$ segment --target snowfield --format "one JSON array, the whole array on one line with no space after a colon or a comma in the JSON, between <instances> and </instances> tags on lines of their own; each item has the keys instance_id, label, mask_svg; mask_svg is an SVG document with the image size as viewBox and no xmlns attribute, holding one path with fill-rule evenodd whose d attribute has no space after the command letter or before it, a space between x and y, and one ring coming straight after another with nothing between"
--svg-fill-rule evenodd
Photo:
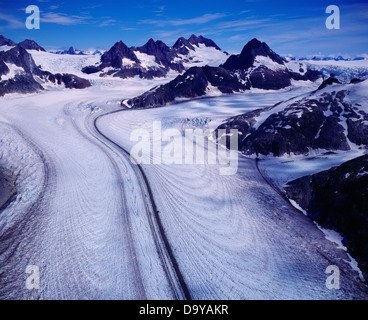
<instances>
[{"instance_id":1,"label":"snowfield","mask_svg":"<svg viewBox=\"0 0 368 320\"><path fill-rule=\"evenodd\" d=\"M254 160L240 156L236 175L224 176L219 174L220 164L184 165L149 164L138 166L130 161L129 152L136 142L130 139L132 131L140 128L152 132L153 121L160 121L163 129L214 128L228 117L275 103L308 92L308 87L294 87L276 92L252 92L186 101L157 109L135 110L121 109L120 100L133 97L168 80L112 79L96 79L92 87L82 90L50 89L38 94L24 95L8 95L1 98L0 111L1 152L0 164L17 175L17 196L15 201L0 213L0 299L367 299L366 286L361 283L358 272L350 266L348 254L332 242L306 217L294 208L269 186L258 172ZM325 269L332 264L341 269L341 290L327 290ZM25 286L27 265L37 265L40 269L40 290L28 290ZM70 56L65 63L70 68L62 73L78 69L84 56ZM50 69L58 56L46 59L40 55L38 64L43 63L44 70Z\"/></svg>"}]
</instances>

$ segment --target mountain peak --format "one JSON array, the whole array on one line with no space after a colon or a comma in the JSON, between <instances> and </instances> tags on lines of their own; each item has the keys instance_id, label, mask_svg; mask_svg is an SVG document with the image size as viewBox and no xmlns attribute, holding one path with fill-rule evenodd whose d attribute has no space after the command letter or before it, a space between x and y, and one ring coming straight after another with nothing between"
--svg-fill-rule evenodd
<instances>
[{"instance_id":1,"label":"mountain peak","mask_svg":"<svg viewBox=\"0 0 368 320\"><path fill-rule=\"evenodd\" d=\"M261 56L270 58L273 61L281 65L284 65L284 60L280 56L270 49L268 45L264 42L259 41L258 39L254 38L247 43L243 48L240 55L234 55L230 56L228 60L224 63L223 67L228 70L243 69L247 69L254 65L255 60L257 56Z\"/></svg>"},{"instance_id":2,"label":"mountain peak","mask_svg":"<svg viewBox=\"0 0 368 320\"><path fill-rule=\"evenodd\" d=\"M133 51L129 48L128 48L124 42L120 40L119 42L115 43L113 47L102 55L101 57L101 61L104 66L110 66L116 68L122 68L122 58L126 58L138 63L139 61Z\"/></svg>"},{"instance_id":3,"label":"mountain peak","mask_svg":"<svg viewBox=\"0 0 368 320\"><path fill-rule=\"evenodd\" d=\"M40 46L34 41L33 40L25 39L25 40L19 43L18 44L18 45L27 50L32 50L43 51L45 52L46 50Z\"/></svg>"},{"instance_id":4,"label":"mountain peak","mask_svg":"<svg viewBox=\"0 0 368 320\"><path fill-rule=\"evenodd\" d=\"M14 46L17 44L15 43L11 40L4 37L5 36L0 35L0 46L6 45L9 46Z\"/></svg>"}]
</instances>

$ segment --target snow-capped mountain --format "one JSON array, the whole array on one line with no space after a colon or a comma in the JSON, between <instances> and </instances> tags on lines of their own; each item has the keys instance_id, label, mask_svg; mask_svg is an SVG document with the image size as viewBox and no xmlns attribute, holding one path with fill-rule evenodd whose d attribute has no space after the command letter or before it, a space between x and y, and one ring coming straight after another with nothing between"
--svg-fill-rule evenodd
<instances>
[{"instance_id":1,"label":"snow-capped mountain","mask_svg":"<svg viewBox=\"0 0 368 320\"><path fill-rule=\"evenodd\" d=\"M320 76L319 72L316 72L308 69L302 63L296 64L289 64L277 54L269 48L267 44L256 39L253 39L247 43L239 55L231 55L222 66L227 70L237 73L240 79L249 83L251 87L255 88L276 90L290 86L293 80L316 81Z\"/></svg>"},{"instance_id":2,"label":"snow-capped mountain","mask_svg":"<svg viewBox=\"0 0 368 320\"><path fill-rule=\"evenodd\" d=\"M177 98L191 98L211 94L233 93L256 88L269 90L270 89L276 90L290 86L293 81L315 81L322 77L319 71L309 70L301 64L295 65L287 65L285 61L275 53L264 43L259 42L257 39L253 39L245 45L240 55L231 55L221 67L192 67L166 85L162 85L138 97L122 102L122 105L130 107L153 107L160 106L173 101ZM179 39L181 44L179 48L187 48L188 44L192 45L189 40Z\"/></svg>"},{"instance_id":3,"label":"snow-capped mountain","mask_svg":"<svg viewBox=\"0 0 368 320\"><path fill-rule=\"evenodd\" d=\"M121 41L116 43L112 48L101 56L101 63L97 65L87 66L81 71L88 74L99 72L101 77L110 76L124 78L128 78L136 76L143 78L150 79L158 77L164 77L170 72L182 73L184 70L196 65L204 65L209 64L217 66L225 60L227 56L212 40L199 36L192 35L187 41L185 38L179 38L172 48L168 46L160 40L155 41L150 38L145 45L138 47L129 47Z\"/></svg>"},{"instance_id":4,"label":"snow-capped mountain","mask_svg":"<svg viewBox=\"0 0 368 320\"><path fill-rule=\"evenodd\" d=\"M30 93L39 91L44 89L43 85L53 84L56 85L63 85L67 88L85 88L91 85L89 81L70 74L61 73L54 74L50 72L41 70L35 63L30 53L29 53L20 45L16 45L12 47L7 46L7 50L0 51L0 97L8 93ZM33 42L31 46L35 47Z\"/></svg>"},{"instance_id":5,"label":"snow-capped mountain","mask_svg":"<svg viewBox=\"0 0 368 320\"><path fill-rule=\"evenodd\" d=\"M367 86L367 81L358 84L340 85L333 81L329 81L318 90L304 96L296 97L288 101L282 102L268 109L260 109L228 119L218 129L227 129L236 128L240 131L239 140L239 149L245 154L282 156L286 154L306 154L311 150L317 150L334 151L338 150L363 149L368 143L368 106L366 97L358 102L349 97L354 96L362 96L362 92Z\"/></svg>"},{"instance_id":6,"label":"snow-capped mountain","mask_svg":"<svg viewBox=\"0 0 368 320\"><path fill-rule=\"evenodd\" d=\"M217 44L212 40L204 37L200 35L199 37L193 34L190 38L186 39L182 37L178 39L175 43L172 48L178 57L179 61L183 61L182 62L186 68L190 68L192 66L201 66L208 65L216 67L225 62L228 57L229 56L227 52L221 50Z\"/></svg>"}]
</instances>

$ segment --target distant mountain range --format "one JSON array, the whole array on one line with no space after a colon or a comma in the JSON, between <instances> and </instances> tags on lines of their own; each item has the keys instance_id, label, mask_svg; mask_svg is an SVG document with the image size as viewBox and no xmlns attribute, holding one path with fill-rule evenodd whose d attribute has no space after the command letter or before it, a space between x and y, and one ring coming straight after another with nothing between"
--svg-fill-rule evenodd
<instances>
[{"instance_id":1,"label":"distant mountain range","mask_svg":"<svg viewBox=\"0 0 368 320\"><path fill-rule=\"evenodd\" d=\"M367 57L359 56L352 58L345 58L341 56L333 57L322 57L318 56L310 57L293 57L287 56L283 58L288 61L352 61L367 60Z\"/></svg>"}]
</instances>

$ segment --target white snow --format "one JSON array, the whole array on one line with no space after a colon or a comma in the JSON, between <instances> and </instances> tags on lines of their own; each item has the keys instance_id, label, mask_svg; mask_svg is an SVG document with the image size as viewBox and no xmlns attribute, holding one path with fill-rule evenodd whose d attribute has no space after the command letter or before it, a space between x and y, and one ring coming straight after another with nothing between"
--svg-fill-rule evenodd
<instances>
[{"instance_id":1,"label":"white snow","mask_svg":"<svg viewBox=\"0 0 368 320\"><path fill-rule=\"evenodd\" d=\"M0 51L6 52L7 51L13 48L14 48L14 46L2 45L4 46L0 46Z\"/></svg>"},{"instance_id":2,"label":"white snow","mask_svg":"<svg viewBox=\"0 0 368 320\"><path fill-rule=\"evenodd\" d=\"M256 68L260 66L264 66L273 71L287 70L286 66L275 62L271 59L268 57L262 56L258 55L260 56L256 56L253 66Z\"/></svg>"},{"instance_id":3,"label":"white snow","mask_svg":"<svg viewBox=\"0 0 368 320\"><path fill-rule=\"evenodd\" d=\"M132 67L135 63L135 62L127 58L123 58L122 61L122 66L125 67Z\"/></svg>"},{"instance_id":4,"label":"white snow","mask_svg":"<svg viewBox=\"0 0 368 320\"><path fill-rule=\"evenodd\" d=\"M20 74L25 72L23 68L16 66L15 64L3 62L7 65L8 69L9 67L9 72L5 75L0 76L0 80L3 81L11 79L15 77L15 75Z\"/></svg>"},{"instance_id":5,"label":"white snow","mask_svg":"<svg viewBox=\"0 0 368 320\"><path fill-rule=\"evenodd\" d=\"M155 57L151 55L146 54L139 51L134 51L134 53L137 57L140 62L141 66L146 69L150 67L163 67L155 61Z\"/></svg>"},{"instance_id":6,"label":"white snow","mask_svg":"<svg viewBox=\"0 0 368 320\"><path fill-rule=\"evenodd\" d=\"M41 66L42 70L51 72L52 73L67 73L74 74L83 78L97 78L97 75L88 75L81 72L82 68L90 65L94 65L100 61L100 55L66 55L54 54L49 52L45 52L34 50L27 50L32 56L37 66Z\"/></svg>"},{"instance_id":7,"label":"white snow","mask_svg":"<svg viewBox=\"0 0 368 320\"><path fill-rule=\"evenodd\" d=\"M213 66L218 66L226 61L229 56L225 53L213 47L208 47L203 44L199 44L199 46L194 46L195 51L189 49L189 54L186 56L182 56L183 59L189 58L189 61L184 63L184 65L187 69L193 66L202 66L206 65Z\"/></svg>"},{"instance_id":8,"label":"white snow","mask_svg":"<svg viewBox=\"0 0 368 320\"><path fill-rule=\"evenodd\" d=\"M9 298L46 299L170 299L175 298L156 244L156 226L152 227L153 212L148 200L150 195L137 168L117 146L107 141L95 131L93 124L95 117L104 113L120 109L120 101L140 94L155 86L165 83L168 79L146 80L138 79L120 80L94 77L92 87L83 90L49 89L37 94L26 95L10 95L0 98L0 122L1 144L0 163L18 173L19 200L0 214L1 232L12 226L19 228L0 256L2 271L2 290ZM142 170L147 176L167 239L193 299L331 299L356 297L358 283L341 262L349 257L330 243L309 219L292 209L262 178L257 171L253 160L240 156L237 174L230 176L220 176L219 171L223 164L179 165L144 165ZM136 143L130 140L131 131L141 128L152 132L153 121L161 121L162 130L175 129L180 132L189 127L214 129L228 117L274 104L306 92L307 87L293 88L276 92L251 92L200 99L155 109L127 110L103 116L97 120L98 129L113 141L128 150ZM97 58L85 56L53 55L46 53L33 53L46 70L74 73ZM321 251L328 251L334 261L350 278L343 283L345 291L335 292L326 288L324 271L329 261L322 255ZM40 266L41 274L41 290L24 290L24 269L30 264ZM185 142L194 142L187 136Z\"/></svg>"}]
</instances>

